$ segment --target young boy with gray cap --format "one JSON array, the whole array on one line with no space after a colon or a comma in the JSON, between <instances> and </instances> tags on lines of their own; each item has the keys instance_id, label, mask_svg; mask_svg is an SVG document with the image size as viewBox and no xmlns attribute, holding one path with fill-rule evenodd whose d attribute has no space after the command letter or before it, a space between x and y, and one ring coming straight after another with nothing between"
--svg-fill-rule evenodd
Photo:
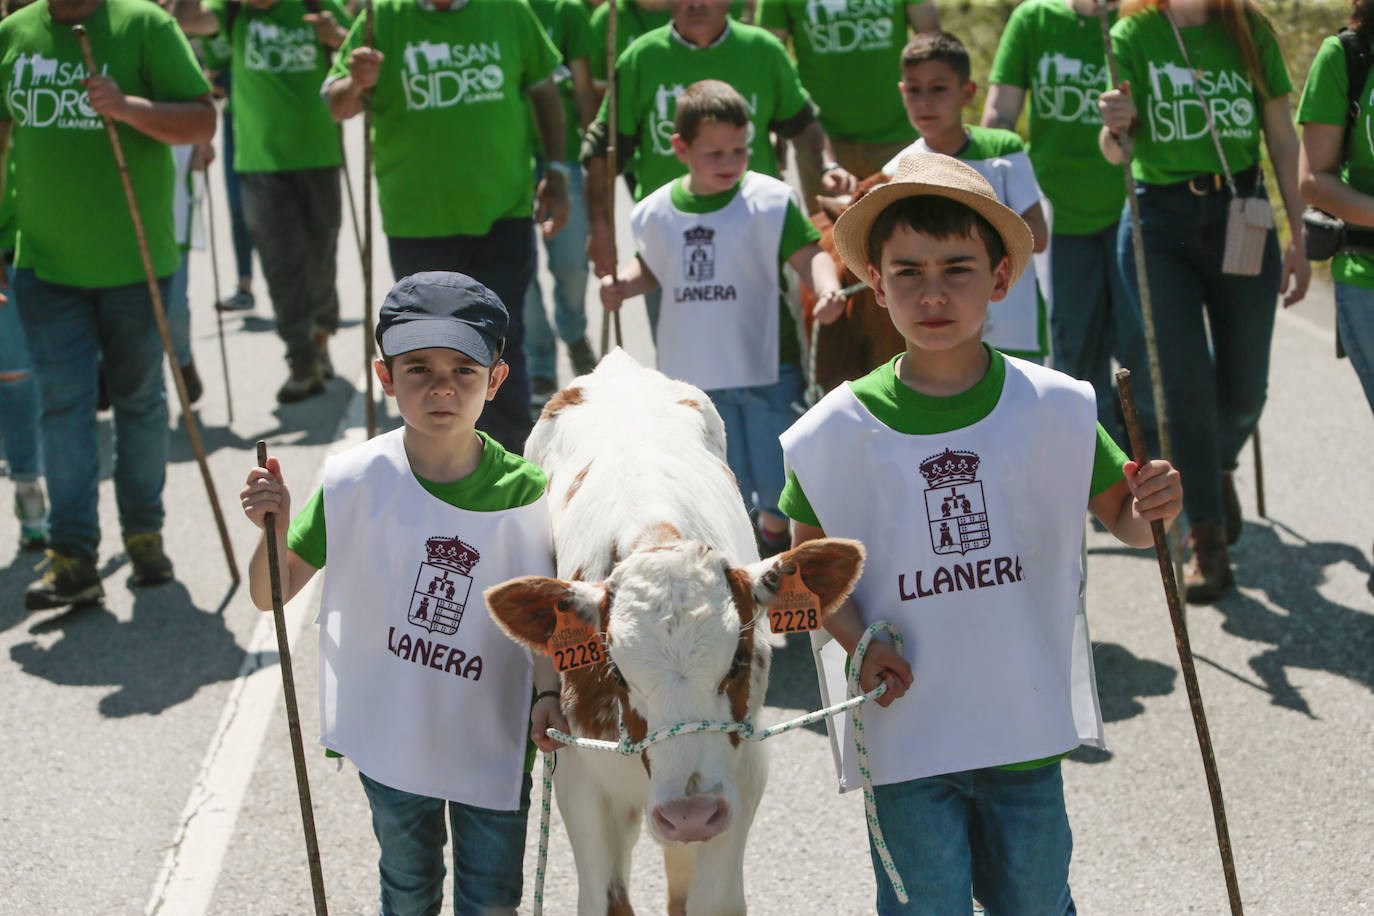
<instances>
[{"instance_id":1,"label":"young boy with gray cap","mask_svg":"<svg viewBox=\"0 0 1374 916\"><path fill-rule=\"evenodd\" d=\"M991 914L1073 914L1068 881L1071 840L1058 762L1081 743L1104 746L1087 630L1079 600L1085 513L1090 510L1120 541L1139 548L1151 545L1150 521L1172 524L1182 506L1179 474L1166 461L1129 462L1098 423L1091 384L997 351L981 340L990 302L1004 298L1030 260L1032 231L975 169L948 155L914 152L900 157L894 180L859 199L835 223L835 246L850 269L867 280L906 344L905 351L863 378L835 388L781 437L790 473L779 505L793 521L793 545L821 536L857 538L868 547L864 573L849 599L824 623L834 641L821 649L822 674L841 695L846 662L869 624L891 620L905 638L901 653L889 642L872 642L859 670L862 690L889 687L863 721L878 821L886 845L871 841L880 913L968 913L972 893ZM851 722L844 725L842 788L859 784ZM889 853L910 895L903 906L879 863Z\"/></svg>"},{"instance_id":2,"label":"young boy with gray cap","mask_svg":"<svg viewBox=\"0 0 1374 916\"><path fill-rule=\"evenodd\" d=\"M530 719L543 746L545 726L568 727L558 708L558 677L549 660L517 646L493 624L480 598L484 589L518 576L554 574L543 472L475 428L475 423L508 374L501 356L508 324L508 310L492 291L464 274L429 271L401 279L385 298L375 333L382 357L374 365L385 394L395 398L404 426L326 459L321 484L289 525L290 496L276 458L251 472L240 496L248 519L263 528L266 513L275 513L283 600L290 600L331 557L322 592L319 622L321 744L356 763L371 809L380 855L382 913L438 912L444 877L445 810L454 830L455 912L514 913L519 901L534 748L527 740ZM250 593L258 608L271 609L265 536L250 562Z\"/></svg>"}]
</instances>

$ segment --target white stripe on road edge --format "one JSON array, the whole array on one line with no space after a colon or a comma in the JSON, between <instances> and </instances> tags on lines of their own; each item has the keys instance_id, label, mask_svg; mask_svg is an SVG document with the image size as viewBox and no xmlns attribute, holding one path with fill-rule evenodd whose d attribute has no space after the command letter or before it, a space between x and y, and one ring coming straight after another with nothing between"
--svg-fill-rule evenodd
<instances>
[{"instance_id":1,"label":"white stripe on road edge","mask_svg":"<svg viewBox=\"0 0 1374 916\"><path fill-rule=\"evenodd\" d=\"M247 654L234 682L180 820L180 825L168 851L145 910L147 916L200 916L208 912L228 846L270 722L282 703L281 682L262 661L264 654L277 651L273 614L261 612L247 648ZM285 625L293 658L306 617L318 606L323 577L317 575L285 608ZM332 454L362 442L361 412L365 379L360 378L355 387L356 394L335 431Z\"/></svg>"},{"instance_id":2,"label":"white stripe on road edge","mask_svg":"<svg viewBox=\"0 0 1374 916\"><path fill-rule=\"evenodd\" d=\"M1310 336L1327 343L1334 348L1335 342L1335 333L1309 319L1298 315L1280 307L1278 314L1278 321L1292 326L1306 333Z\"/></svg>"}]
</instances>

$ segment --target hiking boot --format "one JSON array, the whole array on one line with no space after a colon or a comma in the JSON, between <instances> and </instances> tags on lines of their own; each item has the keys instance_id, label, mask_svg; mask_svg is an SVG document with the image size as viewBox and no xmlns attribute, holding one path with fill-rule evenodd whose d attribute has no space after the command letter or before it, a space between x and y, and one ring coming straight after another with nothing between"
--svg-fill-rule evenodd
<instances>
[{"instance_id":1,"label":"hiking boot","mask_svg":"<svg viewBox=\"0 0 1374 916\"><path fill-rule=\"evenodd\" d=\"M135 585L155 585L170 581L173 577L173 566L163 551L161 534L156 532L127 535L124 539L125 547L131 561L133 571L129 581Z\"/></svg>"},{"instance_id":2,"label":"hiking boot","mask_svg":"<svg viewBox=\"0 0 1374 916\"><path fill-rule=\"evenodd\" d=\"M322 379L326 381L335 377L335 371L329 354L328 345L331 333L317 328L312 336L317 348L316 366Z\"/></svg>"},{"instance_id":3,"label":"hiking boot","mask_svg":"<svg viewBox=\"0 0 1374 916\"><path fill-rule=\"evenodd\" d=\"M222 312L228 312L252 310L255 306L255 300L251 290L238 289L234 294L215 303L215 310Z\"/></svg>"},{"instance_id":4,"label":"hiking boot","mask_svg":"<svg viewBox=\"0 0 1374 916\"><path fill-rule=\"evenodd\" d=\"M1242 535L1243 525L1241 506L1235 486L1233 472L1229 471L1222 471L1222 487L1224 524L1226 542L1229 546L1236 544Z\"/></svg>"},{"instance_id":5,"label":"hiking boot","mask_svg":"<svg viewBox=\"0 0 1374 916\"><path fill-rule=\"evenodd\" d=\"M1188 603L1202 604L1215 602L1234 586L1234 579L1223 525L1216 522L1202 522L1191 525L1188 538L1194 553L1184 575L1185 598Z\"/></svg>"},{"instance_id":6,"label":"hiking boot","mask_svg":"<svg viewBox=\"0 0 1374 916\"><path fill-rule=\"evenodd\" d=\"M575 374L582 375L592 372L596 367L598 360L588 341L584 337L567 345L569 358Z\"/></svg>"},{"instance_id":7,"label":"hiking boot","mask_svg":"<svg viewBox=\"0 0 1374 916\"><path fill-rule=\"evenodd\" d=\"M293 371L290 377L279 389L276 396L279 403L288 404L304 400L321 392L324 386L319 364L315 362L304 373L299 375Z\"/></svg>"},{"instance_id":8,"label":"hiking boot","mask_svg":"<svg viewBox=\"0 0 1374 916\"><path fill-rule=\"evenodd\" d=\"M16 482L14 501L14 511L21 524L20 543L22 549L32 551L42 549L48 545L48 514L42 487L38 480Z\"/></svg>"},{"instance_id":9,"label":"hiking boot","mask_svg":"<svg viewBox=\"0 0 1374 916\"><path fill-rule=\"evenodd\" d=\"M37 610L98 602L103 598L103 587L93 561L80 557L70 557L48 548L45 559L36 568L48 567L40 578L27 586L24 597L24 605L27 610Z\"/></svg>"},{"instance_id":10,"label":"hiking boot","mask_svg":"<svg viewBox=\"0 0 1374 916\"><path fill-rule=\"evenodd\" d=\"M194 362L190 362L180 367L187 394L188 403L195 404L202 396L204 392L203 384Z\"/></svg>"}]
</instances>

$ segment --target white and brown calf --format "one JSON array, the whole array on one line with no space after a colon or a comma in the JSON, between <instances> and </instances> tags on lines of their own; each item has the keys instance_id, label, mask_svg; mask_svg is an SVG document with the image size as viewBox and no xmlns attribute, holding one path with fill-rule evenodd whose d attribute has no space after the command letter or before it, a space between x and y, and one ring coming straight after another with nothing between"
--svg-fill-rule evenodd
<instances>
[{"instance_id":1,"label":"white and brown calf","mask_svg":"<svg viewBox=\"0 0 1374 916\"><path fill-rule=\"evenodd\" d=\"M553 631L556 611L572 609L600 632L607 661L564 673L561 700L575 735L615 741L622 720L635 742L654 729L690 721L756 721L766 693L770 655L766 612L785 570L797 566L827 615L847 596L862 569L863 551L857 541L817 540L766 561L759 562L745 506L725 462L723 423L702 391L640 366L619 350L550 401L529 440L527 455L548 473L559 579L529 577L487 591L489 610L513 640L543 652ZM638 759L571 747L560 751L554 787L576 860L581 915L632 913L627 889L631 851L646 812L650 832L663 846L670 914L744 914L743 856L747 833L767 778L763 747L736 735L716 732L670 738L649 747Z\"/></svg>"}]
</instances>

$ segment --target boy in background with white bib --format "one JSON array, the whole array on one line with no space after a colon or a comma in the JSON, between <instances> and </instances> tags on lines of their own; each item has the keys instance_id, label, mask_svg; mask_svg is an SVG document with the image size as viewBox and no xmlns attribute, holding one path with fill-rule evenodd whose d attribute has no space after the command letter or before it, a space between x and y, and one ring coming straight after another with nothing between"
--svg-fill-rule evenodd
<instances>
[{"instance_id":1,"label":"boy in background with white bib","mask_svg":"<svg viewBox=\"0 0 1374 916\"><path fill-rule=\"evenodd\" d=\"M284 600L290 600L325 563L326 543L332 564L324 584L319 621L321 744L356 763L369 801L380 854L382 914L437 913L442 902L446 810L454 831L455 912L514 913L520 898L533 749L525 739L533 719L542 744L545 726L568 727L558 708L558 678L546 656L535 659L501 633L483 606L482 590L519 576L554 574L543 472L474 427L509 371L500 357L508 325L507 309L493 292L464 274L430 271L404 278L387 294L375 333L382 357L374 366L386 395L394 397L405 425L326 460L322 484L287 528L291 500L276 459L251 472L241 496L246 516L260 527L275 512ZM265 537L251 558L250 591L257 607L271 609Z\"/></svg>"},{"instance_id":2,"label":"boy in background with white bib","mask_svg":"<svg viewBox=\"0 0 1374 916\"><path fill-rule=\"evenodd\" d=\"M989 302L1001 300L1024 270L1033 246L1030 229L975 169L947 155L916 153L901 157L894 180L863 197L836 221L835 242L848 267L867 280L907 344L905 352L867 376L834 389L782 437L789 473L780 508L794 521L794 545L821 536L857 537L869 548L865 570L850 599L824 623L834 641L820 651L828 684L871 623L892 620L904 637L904 651L874 640L859 675L864 691L884 681L889 689L864 721L879 824L912 901L900 906L874 850L879 913L967 914L971 892L991 915L1074 913L1068 882L1071 840L1058 761L1081 743L1103 744L1085 620L1078 613L1085 512L1090 509L1123 542L1141 548L1151 545L1150 520L1171 524L1182 506L1180 477L1167 462L1131 463L1098 424L1092 385L998 351L980 340ZM851 723L846 720L841 786L858 785Z\"/></svg>"},{"instance_id":3,"label":"boy in background with white bib","mask_svg":"<svg viewBox=\"0 0 1374 916\"><path fill-rule=\"evenodd\" d=\"M804 383L796 324L780 292L781 263L790 263L817 297L816 319L833 323L844 307L833 262L818 245L820 234L802 213L785 182L748 170L752 127L746 102L734 88L716 79L692 83L676 102L672 147L689 174L658 189L635 206L630 226L638 251L635 259L602 280L601 295L605 308L616 311L624 300L662 287L664 292L657 336L658 370L706 390L726 426L727 461L751 510L757 514L759 550L767 557L788 547L788 528L777 502L785 475L777 438L796 417L791 405L801 400Z\"/></svg>"}]
</instances>

